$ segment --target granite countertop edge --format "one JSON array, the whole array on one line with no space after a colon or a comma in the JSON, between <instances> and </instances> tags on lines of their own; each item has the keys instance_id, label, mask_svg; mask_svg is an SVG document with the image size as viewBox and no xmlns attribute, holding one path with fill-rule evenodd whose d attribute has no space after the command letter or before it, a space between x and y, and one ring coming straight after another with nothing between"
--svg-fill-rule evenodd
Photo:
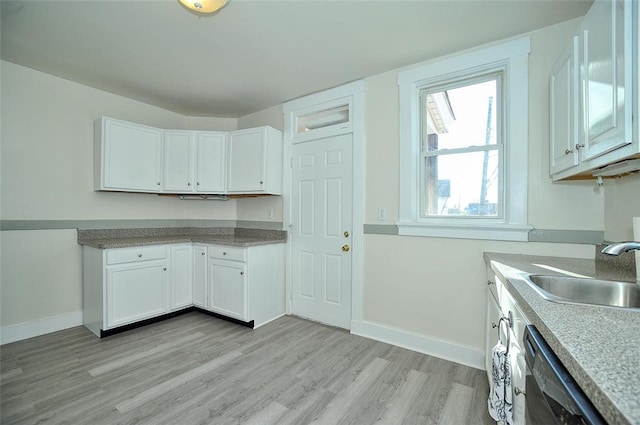
<instances>
[{"instance_id":1,"label":"granite countertop edge","mask_svg":"<svg viewBox=\"0 0 640 425\"><path fill-rule=\"evenodd\" d=\"M523 279L530 274L552 274L575 273L591 277L616 279L609 274L603 276L596 269L594 260L493 253L484 254L486 262L502 281L509 292L516 300L531 323L536 326L563 364L608 423L612 425L640 424L640 343L640 311L600 306L555 303L543 299Z\"/></svg>"},{"instance_id":2,"label":"granite countertop edge","mask_svg":"<svg viewBox=\"0 0 640 425\"><path fill-rule=\"evenodd\" d=\"M238 228L200 227L183 227L181 228L142 228L120 229L78 229L78 236L77 240L79 244L100 249L124 248L156 245L198 243L245 247L285 243L287 238L287 232L279 230L273 230Z\"/></svg>"},{"instance_id":3,"label":"granite countertop edge","mask_svg":"<svg viewBox=\"0 0 640 425\"><path fill-rule=\"evenodd\" d=\"M271 244L286 243L285 239L240 238L232 237L208 237L204 236L200 237L196 236L163 236L159 237L145 237L125 238L103 239L88 240L78 239L79 244L101 249L109 249L170 244L192 243L196 243L245 247L258 246Z\"/></svg>"}]
</instances>

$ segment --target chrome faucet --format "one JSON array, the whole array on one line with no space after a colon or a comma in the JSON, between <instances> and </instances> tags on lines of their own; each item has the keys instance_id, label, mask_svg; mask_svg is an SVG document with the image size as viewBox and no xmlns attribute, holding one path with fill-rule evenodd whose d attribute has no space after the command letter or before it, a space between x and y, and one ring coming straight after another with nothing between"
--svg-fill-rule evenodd
<instances>
[{"instance_id":1,"label":"chrome faucet","mask_svg":"<svg viewBox=\"0 0 640 425\"><path fill-rule=\"evenodd\" d=\"M627 242L623 242L611 244L602 249L601 252L602 253L616 256L621 254L621 253L633 250L640 250L640 242L632 241Z\"/></svg>"}]
</instances>

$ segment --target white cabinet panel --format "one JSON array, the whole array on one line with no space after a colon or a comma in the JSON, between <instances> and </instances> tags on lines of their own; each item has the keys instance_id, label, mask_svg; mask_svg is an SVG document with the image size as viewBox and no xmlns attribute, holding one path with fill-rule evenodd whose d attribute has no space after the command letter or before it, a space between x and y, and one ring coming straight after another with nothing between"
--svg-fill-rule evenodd
<instances>
[{"instance_id":1,"label":"white cabinet panel","mask_svg":"<svg viewBox=\"0 0 640 425\"><path fill-rule=\"evenodd\" d=\"M576 146L579 142L578 134L579 118L576 109L578 105L578 81L579 73L577 65L578 49L578 37L576 36L554 65L551 72L550 81L550 142L551 174L555 174L579 164L579 152Z\"/></svg>"},{"instance_id":2,"label":"white cabinet panel","mask_svg":"<svg viewBox=\"0 0 640 425\"><path fill-rule=\"evenodd\" d=\"M214 258L226 260L231 260L244 262L247 258L247 248L234 247L230 246L210 245L208 251L208 253L211 258Z\"/></svg>"},{"instance_id":3,"label":"white cabinet panel","mask_svg":"<svg viewBox=\"0 0 640 425\"><path fill-rule=\"evenodd\" d=\"M263 190L265 175L265 149L266 139L263 131L253 131L251 132L233 132L230 134L229 151L230 158L229 165L229 191L259 191Z\"/></svg>"},{"instance_id":4,"label":"white cabinet panel","mask_svg":"<svg viewBox=\"0 0 640 425\"><path fill-rule=\"evenodd\" d=\"M166 247L162 245L158 246L143 246L132 248L128 248L112 249L106 250L106 264L109 265L135 262L153 260L163 259L167 257Z\"/></svg>"},{"instance_id":5,"label":"white cabinet panel","mask_svg":"<svg viewBox=\"0 0 640 425\"><path fill-rule=\"evenodd\" d=\"M202 308L207 308L207 295L206 291L207 287L207 246L194 245L193 250L193 305Z\"/></svg>"},{"instance_id":6,"label":"white cabinet panel","mask_svg":"<svg viewBox=\"0 0 640 425\"><path fill-rule=\"evenodd\" d=\"M501 316L501 312L496 300L489 290L487 293L487 306L486 331L485 366L490 384L492 380L492 350L498 341L498 329L497 327Z\"/></svg>"},{"instance_id":7,"label":"white cabinet panel","mask_svg":"<svg viewBox=\"0 0 640 425\"><path fill-rule=\"evenodd\" d=\"M244 321L248 321L247 312L246 283L245 275L246 271L245 264L240 262L217 260L210 260L209 267L209 309L221 314Z\"/></svg>"},{"instance_id":8,"label":"white cabinet panel","mask_svg":"<svg viewBox=\"0 0 640 425\"><path fill-rule=\"evenodd\" d=\"M228 185L226 190L230 193L259 193L282 194L282 175L283 161L282 156L283 148L282 133L270 127L262 127L252 129L229 132Z\"/></svg>"},{"instance_id":9,"label":"white cabinet panel","mask_svg":"<svg viewBox=\"0 0 640 425\"><path fill-rule=\"evenodd\" d=\"M166 192L190 192L192 188L193 171L194 167L193 160L194 153L193 151L195 140L195 132L189 131L167 130L164 135L164 186L163 190Z\"/></svg>"},{"instance_id":10,"label":"white cabinet panel","mask_svg":"<svg viewBox=\"0 0 640 425\"><path fill-rule=\"evenodd\" d=\"M108 267L106 273L106 319L107 329L163 314L167 311L166 288L167 283L166 262L162 261L152 261L139 264L135 263Z\"/></svg>"},{"instance_id":11,"label":"white cabinet panel","mask_svg":"<svg viewBox=\"0 0 640 425\"><path fill-rule=\"evenodd\" d=\"M108 190L142 192L157 192L161 190L162 155L163 144L162 130L150 127L104 117L96 123L95 134L95 176L94 181L96 190Z\"/></svg>"},{"instance_id":12,"label":"white cabinet panel","mask_svg":"<svg viewBox=\"0 0 640 425\"><path fill-rule=\"evenodd\" d=\"M171 275L170 286L170 310L176 310L193 305L193 291L192 293L193 284L194 270L192 262L193 258L193 250L192 245L188 245L181 245L171 246L170 251L170 258L171 264L170 269Z\"/></svg>"},{"instance_id":13,"label":"white cabinet panel","mask_svg":"<svg viewBox=\"0 0 640 425\"><path fill-rule=\"evenodd\" d=\"M558 60L552 69L550 81L550 140L551 144L550 169L554 181L570 178L591 178L594 171L614 163L635 157L640 153L640 135L634 133L633 110L638 107L638 94L634 84L634 61L638 61L637 42L634 48L632 19L638 20L636 4L627 0L596 0L579 26L577 34L571 41L571 45ZM567 81L577 92L577 96L571 96ZM578 127L575 132L569 127L574 124ZM575 39L579 45L575 50ZM571 82L571 68L574 76ZM575 62L575 66L571 67L571 61Z\"/></svg>"},{"instance_id":14,"label":"white cabinet panel","mask_svg":"<svg viewBox=\"0 0 640 425\"><path fill-rule=\"evenodd\" d=\"M225 193L226 189L226 132L214 132L167 130L165 134L165 156L164 179L164 191L170 193Z\"/></svg>"},{"instance_id":15,"label":"white cabinet panel","mask_svg":"<svg viewBox=\"0 0 640 425\"><path fill-rule=\"evenodd\" d=\"M279 244L264 245L241 248L217 245L208 245L207 304L207 309L220 314L247 322L254 321L254 327L260 326L284 314L285 310L284 279L284 245Z\"/></svg>"},{"instance_id":16,"label":"white cabinet panel","mask_svg":"<svg viewBox=\"0 0 640 425\"><path fill-rule=\"evenodd\" d=\"M588 160L629 143L631 139L631 20L631 3L623 0L597 0L590 9L580 27L581 77L582 86L583 124L584 137L582 141L584 145L581 155L581 160Z\"/></svg>"},{"instance_id":17,"label":"white cabinet panel","mask_svg":"<svg viewBox=\"0 0 640 425\"><path fill-rule=\"evenodd\" d=\"M196 191L203 193L226 193L226 134L219 132L198 132L197 136L196 163Z\"/></svg>"},{"instance_id":18,"label":"white cabinet panel","mask_svg":"<svg viewBox=\"0 0 640 425\"><path fill-rule=\"evenodd\" d=\"M526 360L523 345L523 336L526 325L530 323L504 285L491 270L488 270L487 310L485 360L485 365L490 386L492 381L492 350L498 340L500 326L500 339L504 345L508 344L508 349L511 366L513 413L513 425L522 425L526 424L525 417ZM500 317L510 319L500 324Z\"/></svg>"}]
</instances>

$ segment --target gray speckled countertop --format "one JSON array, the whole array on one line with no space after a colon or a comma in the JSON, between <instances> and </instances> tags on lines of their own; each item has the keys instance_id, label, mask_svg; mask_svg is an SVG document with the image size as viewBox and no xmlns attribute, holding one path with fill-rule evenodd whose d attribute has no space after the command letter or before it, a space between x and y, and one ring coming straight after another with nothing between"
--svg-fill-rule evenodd
<instances>
[{"instance_id":1,"label":"gray speckled countertop","mask_svg":"<svg viewBox=\"0 0 640 425\"><path fill-rule=\"evenodd\" d=\"M554 303L543 299L522 279L524 274L560 274L562 270L587 276L615 279L609 270L604 275L596 269L594 260L574 259L507 254L485 253L485 260L514 297L531 323L536 326L558 357L609 424L640 424L640 310L634 310L596 306ZM547 266L560 271L556 271L540 266Z\"/></svg>"},{"instance_id":2,"label":"gray speckled countertop","mask_svg":"<svg viewBox=\"0 0 640 425\"><path fill-rule=\"evenodd\" d=\"M100 229L78 230L78 243L100 249L122 248L139 246L187 243L194 243L213 244L246 247L286 242L286 231L271 230L232 228L148 228L138 229Z\"/></svg>"}]
</instances>

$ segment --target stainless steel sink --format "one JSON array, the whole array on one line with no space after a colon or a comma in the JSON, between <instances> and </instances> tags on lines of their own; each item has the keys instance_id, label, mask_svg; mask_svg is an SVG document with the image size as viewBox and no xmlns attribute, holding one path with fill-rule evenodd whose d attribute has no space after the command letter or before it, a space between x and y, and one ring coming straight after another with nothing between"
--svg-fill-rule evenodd
<instances>
[{"instance_id":1,"label":"stainless steel sink","mask_svg":"<svg viewBox=\"0 0 640 425\"><path fill-rule=\"evenodd\" d=\"M640 309L640 285L635 283L616 281L601 280L588 278L553 275L529 275L527 281L531 287L535 290L545 299L556 302L603 305L608 306Z\"/></svg>"}]
</instances>

